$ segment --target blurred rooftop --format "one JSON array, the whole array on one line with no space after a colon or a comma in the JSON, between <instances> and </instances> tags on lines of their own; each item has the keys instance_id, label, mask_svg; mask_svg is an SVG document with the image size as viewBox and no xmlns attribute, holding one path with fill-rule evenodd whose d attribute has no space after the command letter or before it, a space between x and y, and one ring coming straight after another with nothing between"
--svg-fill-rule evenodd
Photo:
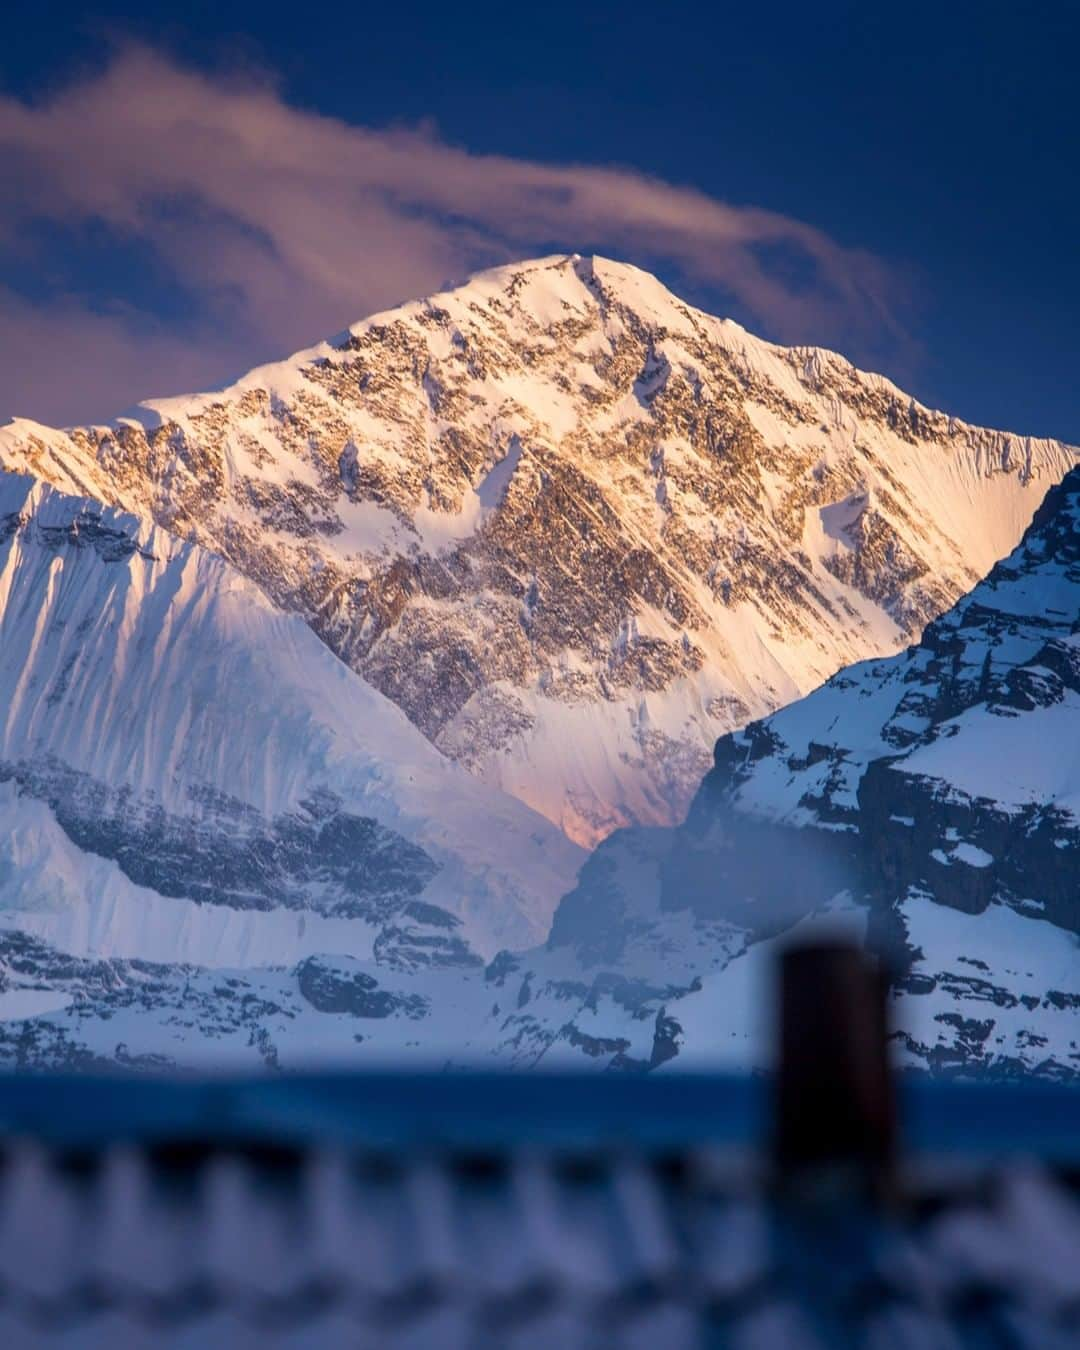
<instances>
[{"instance_id":1,"label":"blurred rooftop","mask_svg":"<svg viewBox=\"0 0 1080 1350\"><path fill-rule=\"evenodd\" d=\"M777 1076L741 1080L677 1075L381 1074L194 1081L48 1076L0 1081L0 1340L6 1348L108 1346L457 1348L690 1347L1041 1347L1080 1346L1080 1092L1050 1083L968 1084L907 1077L896 1086L898 1123L879 1120L880 1102L861 1097L859 1056L844 1052L853 1025L870 1067L883 1047L840 997L840 1031L813 980L792 1000ZM825 1055L814 1039L827 1031L834 1043Z\"/></svg>"}]
</instances>

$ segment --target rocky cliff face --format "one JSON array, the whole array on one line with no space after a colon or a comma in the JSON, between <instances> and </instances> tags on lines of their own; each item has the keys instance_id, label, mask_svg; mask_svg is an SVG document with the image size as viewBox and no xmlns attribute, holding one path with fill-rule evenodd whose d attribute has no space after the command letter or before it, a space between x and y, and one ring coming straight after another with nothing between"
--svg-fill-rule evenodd
<instances>
[{"instance_id":1,"label":"rocky cliff face","mask_svg":"<svg viewBox=\"0 0 1080 1350\"><path fill-rule=\"evenodd\" d=\"M895 658L851 667L808 699L720 741L693 815L698 821L720 810L857 837L868 890L882 901L913 886L931 886L940 902L976 915L997 898L1037 910L1059 927L1080 933L1080 821L1080 741L1080 470L1050 491L1018 548L960 603L928 626L919 643Z\"/></svg>"},{"instance_id":2,"label":"rocky cliff face","mask_svg":"<svg viewBox=\"0 0 1080 1350\"><path fill-rule=\"evenodd\" d=\"M1014 546L1042 494L1078 457L1068 446L974 428L920 406L892 385L825 351L781 349L685 305L644 272L600 259L556 257L485 273L460 288L366 320L333 341L251 374L221 393L147 403L112 425L60 432L19 421L0 431L0 467L32 474L66 491L128 509L220 554L281 606L302 616L333 651L399 708L441 752L545 814L577 841L592 844L620 824L677 822L697 787L717 736L794 699L851 661L899 649Z\"/></svg>"}]
</instances>

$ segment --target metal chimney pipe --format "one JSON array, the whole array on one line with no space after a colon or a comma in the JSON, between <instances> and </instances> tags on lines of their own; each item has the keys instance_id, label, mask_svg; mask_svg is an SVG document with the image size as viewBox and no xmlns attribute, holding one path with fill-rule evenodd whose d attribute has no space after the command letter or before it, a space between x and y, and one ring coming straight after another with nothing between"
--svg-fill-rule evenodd
<instances>
[{"instance_id":1,"label":"metal chimney pipe","mask_svg":"<svg viewBox=\"0 0 1080 1350\"><path fill-rule=\"evenodd\" d=\"M780 965L779 1056L777 1071L774 1130L774 1160L781 1182L790 1182L809 1173L843 1175L868 1192L879 1193L889 1183L896 1145L896 1109L894 1084L888 1058L886 1004L887 980L879 962L854 943L838 941L794 946L783 952Z\"/></svg>"}]
</instances>

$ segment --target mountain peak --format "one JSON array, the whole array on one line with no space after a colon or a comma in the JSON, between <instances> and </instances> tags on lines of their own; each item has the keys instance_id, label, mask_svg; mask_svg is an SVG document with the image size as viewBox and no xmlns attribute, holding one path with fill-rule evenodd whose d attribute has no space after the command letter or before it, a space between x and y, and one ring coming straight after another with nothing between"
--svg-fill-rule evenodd
<instances>
[{"instance_id":1,"label":"mountain peak","mask_svg":"<svg viewBox=\"0 0 1080 1350\"><path fill-rule=\"evenodd\" d=\"M65 491L124 507L221 554L283 608L300 613L329 647L399 707L441 752L540 811L578 842L590 844L621 824L678 820L693 794L717 736L808 691L846 663L903 647L1016 544L1044 490L1078 459L1069 446L972 427L924 408L889 383L819 349L783 349L685 304L646 271L604 258L561 254L483 271L463 285L364 319L339 338L251 372L222 392L148 402L112 426L55 431L20 422L0 430L0 466L37 475Z\"/></svg>"},{"instance_id":2,"label":"mountain peak","mask_svg":"<svg viewBox=\"0 0 1080 1350\"><path fill-rule=\"evenodd\" d=\"M1076 744L1079 472L1037 505L1080 455L1061 443L966 426L820 349L778 347L686 305L646 272L606 259L560 255L483 272L466 284L363 320L337 339L254 371L220 392L149 402L109 426L57 430L23 421L0 430L0 906L18 923L0 942L15 1005L47 1014L0 1037L0 1060L201 1056L208 1046L273 1063L304 1063L313 1042L342 1055L418 1046L457 1059L481 1047L523 1063L561 1054L645 1069L679 1052L748 1054L742 989L781 921L869 924L902 954L905 1055L930 1067L1045 1063L1064 1075L1075 1051ZM562 902L546 946L481 965L478 953L538 941L582 854L570 841L599 846ZM717 765L684 827L674 830L709 765ZM1018 974L1011 956L1019 943L1038 957Z\"/></svg>"}]
</instances>

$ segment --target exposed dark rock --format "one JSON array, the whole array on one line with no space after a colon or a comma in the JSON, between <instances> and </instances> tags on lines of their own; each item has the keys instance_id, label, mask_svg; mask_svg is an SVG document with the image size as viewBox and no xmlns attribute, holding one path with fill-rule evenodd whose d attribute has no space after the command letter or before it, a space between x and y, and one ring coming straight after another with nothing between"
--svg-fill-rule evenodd
<instances>
[{"instance_id":1,"label":"exposed dark rock","mask_svg":"<svg viewBox=\"0 0 1080 1350\"><path fill-rule=\"evenodd\" d=\"M192 791L190 815L166 811L152 796L137 798L128 788L114 788L54 760L12 763L0 761L0 782L15 781L21 791L48 803L65 832L81 849L115 860L128 878L163 895L238 908L313 908L328 913L380 921L416 903L424 913L441 914L434 906L412 900L435 875L438 866L421 848L371 819L346 812L332 793L314 794L295 811L268 820L248 805L213 790ZM457 921L445 914L439 921L445 927Z\"/></svg>"},{"instance_id":2,"label":"exposed dark rock","mask_svg":"<svg viewBox=\"0 0 1080 1350\"><path fill-rule=\"evenodd\" d=\"M401 996L379 988L376 978L362 972L349 970L344 963L329 964L319 958L310 957L298 966L296 972L301 995L321 1013L344 1014L359 1018L385 1018L398 1011L414 1018L423 1017L428 1007L427 1001L419 995Z\"/></svg>"}]
</instances>

